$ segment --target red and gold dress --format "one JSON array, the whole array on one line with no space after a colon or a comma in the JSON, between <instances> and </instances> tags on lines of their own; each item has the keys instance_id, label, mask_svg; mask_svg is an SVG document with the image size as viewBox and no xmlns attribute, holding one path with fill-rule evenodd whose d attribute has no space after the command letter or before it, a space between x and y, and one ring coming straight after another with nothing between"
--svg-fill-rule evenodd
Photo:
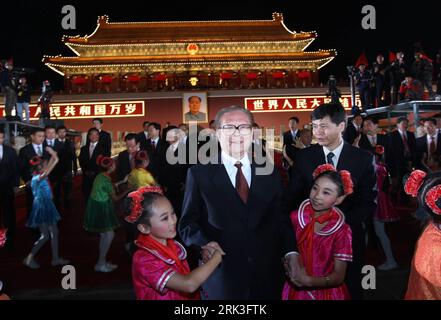
<instances>
[{"instance_id":1,"label":"red and gold dress","mask_svg":"<svg viewBox=\"0 0 441 320\"><path fill-rule=\"evenodd\" d=\"M352 261L352 235L350 227L345 222L344 214L336 207L331 210L326 218L327 224L319 231L313 233L303 241L305 235L311 222L315 223L314 212L309 200L305 200L300 206L298 210L291 213L291 220L294 227L300 253L300 258L309 275L315 277L324 277L333 272L335 259L348 262ZM286 282L283 289L282 300L347 300L351 298L345 284L331 288L298 288L293 286L290 282Z\"/></svg>"},{"instance_id":2,"label":"red and gold dress","mask_svg":"<svg viewBox=\"0 0 441 320\"><path fill-rule=\"evenodd\" d=\"M441 300L441 231L437 226L432 223L429 223L417 242L416 248L411 268L405 300Z\"/></svg>"}]
</instances>

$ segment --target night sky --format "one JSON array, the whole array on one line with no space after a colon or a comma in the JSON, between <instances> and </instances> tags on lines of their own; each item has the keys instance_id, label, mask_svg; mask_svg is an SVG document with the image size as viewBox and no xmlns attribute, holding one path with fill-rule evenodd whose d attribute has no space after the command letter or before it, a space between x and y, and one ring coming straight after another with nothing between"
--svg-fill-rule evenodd
<instances>
[{"instance_id":1,"label":"night sky","mask_svg":"<svg viewBox=\"0 0 441 320\"><path fill-rule=\"evenodd\" d=\"M383 53L386 58L389 50L404 50L408 59L413 60L412 54L415 42L420 42L427 55L433 59L441 46L440 36L441 4L436 5L431 2L414 2L414 6L408 2L384 1L284 1L216 1L212 0L202 1L118 1L122 4L108 1L15 1L3 2L0 20L1 32L0 59L13 57L15 66L31 68L36 71L31 78L33 85L45 79L49 79L57 90L62 88L62 77L46 67L40 62L44 54L75 56L61 41L62 35L84 35L92 33L96 26L97 15L109 14L111 22L140 21L213 20L222 20L271 19L273 12L283 12L285 25L292 31L318 31L318 37L307 50L328 49L337 49L338 55L335 60L322 69L321 77L324 82L329 74L335 74L339 79L347 76L345 65L353 65L361 52L365 51L370 61L374 60L377 53ZM61 8L69 4L76 8L77 20L77 30L63 30L61 26L62 17ZM361 8L367 4L375 5L376 11L376 30L364 30L361 26L362 17Z\"/></svg>"}]
</instances>

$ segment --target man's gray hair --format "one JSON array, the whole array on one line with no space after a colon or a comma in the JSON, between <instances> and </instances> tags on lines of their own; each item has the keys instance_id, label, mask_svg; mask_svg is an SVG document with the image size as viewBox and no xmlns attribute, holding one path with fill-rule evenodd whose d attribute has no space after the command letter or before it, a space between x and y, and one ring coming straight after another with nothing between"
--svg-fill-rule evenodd
<instances>
[{"instance_id":1,"label":"man's gray hair","mask_svg":"<svg viewBox=\"0 0 441 320\"><path fill-rule=\"evenodd\" d=\"M248 110L241 106L234 105L234 106L225 107L219 110L216 115L215 120L216 129L221 127L221 118L226 114L232 112L239 111L244 113L248 118L251 125L255 124L254 123L254 118L252 113Z\"/></svg>"}]
</instances>

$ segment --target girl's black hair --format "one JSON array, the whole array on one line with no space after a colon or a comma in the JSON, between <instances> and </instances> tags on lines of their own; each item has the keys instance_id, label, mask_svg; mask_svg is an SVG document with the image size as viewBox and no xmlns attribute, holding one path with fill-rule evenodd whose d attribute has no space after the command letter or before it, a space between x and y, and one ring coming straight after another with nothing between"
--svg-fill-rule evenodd
<instances>
[{"instance_id":1,"label":"girl's black hair","mask_svg":"<svg viewBox=\"0 0 441 320\"><path fill-rule=\"evenodd\" d=\"M344 188L343 183L341 177L339 173L334 171L325 171L317 176L314 180L313 182L315 183L319 178L324 177L328 178L338 186L338 195L339 197L344 195Z\"/></svg>"},{"instance_id":2,"label":"girl's black hair","mask_svg":"<svg viewBox=\"0 0 441 320\"><path fill-rule=\"evenodd\" d=\"M144 198L142 202L142 208L143 206L142 212L138 219L135 223L136 225L140 224L144 224L150 227L151 227L151 225L150 220L154 213L153 210L153 206L156 200L157 200L166 196L156 192L148 192L143 195ZM130 212L132 207L132 203L130 198L126 198L128 199L127 211Z\"/></svg>"},{"instance_id":3,"label":"girl's black hair","mask_svg":"<svg viewBox=\"0 0 441 320\"><path fill-rule=\"evenodd\" d=\"M437 223L441 223L441 215L434 213L432 209L428 206L425 200L426 195L429 190L433 187L441 184L441 171L436 171L438 172L431 173L426 176L423 183L418 192L417 198L419 203L419 211L423 210ZM436 201L436 205L441 209L441 197Z\"/></svg>"}]
</instances>

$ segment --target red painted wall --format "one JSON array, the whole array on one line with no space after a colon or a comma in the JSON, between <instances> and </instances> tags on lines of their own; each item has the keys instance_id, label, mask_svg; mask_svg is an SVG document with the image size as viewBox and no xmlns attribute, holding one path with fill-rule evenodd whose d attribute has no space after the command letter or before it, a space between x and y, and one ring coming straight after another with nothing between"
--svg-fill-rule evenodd
<instances>
[{"instance_id":1,"label":"red painted wall","mask_svg":"<svg viewBox=\"0 0 441 320\"><path fill-rule=\"evenodd\" d=\"M154 121L160 123L163 127L167 121L173 125L177 125L182 122L182 100L179 98L171 98L169 99L146 99L145 113L145 117L121 118L104 118L104 130L112 132L114 141L117 137L117 132L138 132L142 130L142 123L145 121ZM261 113L254 113L255 120L262 128L274 128L276 135L280 133L280 124L287 128L288 120L291 116L297 116L300 120L302 126L310 122L310 112L289 111L287 112ZM224 107L234 105L244 105L244 97L208 97L208 113L209 121L213 119L218 111ZM65 121L65 125L69 128L84 132L88 130L92 125L92 119L84 119L74 120L70 119ZM208 123L201 125L208 128Z\"/></svg>"}]
</instances>

